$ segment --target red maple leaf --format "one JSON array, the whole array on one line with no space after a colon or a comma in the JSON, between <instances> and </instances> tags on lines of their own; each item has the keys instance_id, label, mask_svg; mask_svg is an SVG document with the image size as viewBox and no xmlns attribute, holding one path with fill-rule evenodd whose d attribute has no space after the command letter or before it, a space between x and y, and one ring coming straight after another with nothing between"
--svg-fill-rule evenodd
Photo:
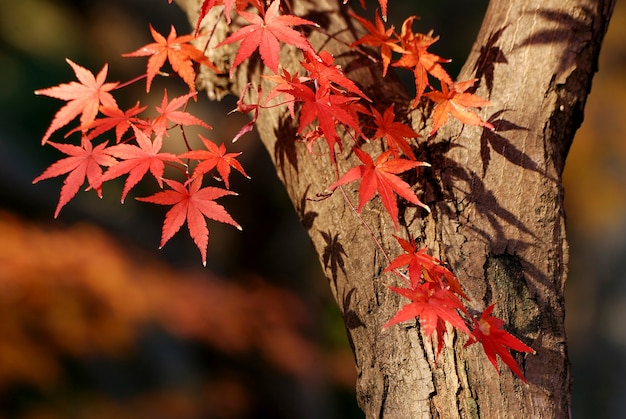
<instances>
[{"instance_id":1,"label":"red maple leaf","mask_svg":"<svg viewBox=\"0 0 626 419\"><path fill-rule=\"evenodd\" d=\"M172 68L183 80L189 87L190 91L195 91L195 80L196 74L193 66L192 61L205 65L217 72L219 71L200 50L189 43L197 37L190 35L186 35L178 37L173 25L167 38L158 33L150 24L150 30L153 37L156 42L148 44L133 52L122 54L123 57L129 57L150 56L147 65L147 80L146 91L149 92L152 81L166 61L169 61Z\"/></svg>"},{"instance_id":2,"label":"red maple leaf","mask_svg":"<svg viewBox=\"0 0 626 419\"><path fill-rule=\"evenodd\" d=\"M333 90L326 88L321 88L314 91L304 84L295 83L285 92L302 102L302 106L300 114L298 134L302 134L305 128L317 119L319 130L326 140L329 148L329 152L333 165L335 162L335 145L339 145L341 150L341 140L335 131L339 123L353 129L359 136L363 136L358 119L348 108L350 105L354 106L354 102L360 100L356 97L352 97L342 94L333 93Z\"/></svg>"},{"instance_id":3,"label":"red maple leaf","mask_svg":"<svg viewBox=\"0 0 626 419\"><path fill-rule=\"evenodd\" d=\"M35 94L48 96L63 100L68 101L55 115L50 125L42 139L42 144L46 143L52 133L66 125L80 114L80 126L84 126L95 119L100 105L107 107L117 107L116 101L109 92L117 86L119 82L105 83L108 69L108 64L104 65L101 71L94 77L93 73L68 59L65 59L72 68L79 82L64 83L54 87L37 90Z\"/></svg>"},{"instance_id":4,"label":"red maple leaf","mask_svg":"<svg viewBox=\"0 0 626 419\"><path fill-rule=\"evenodd\" d=\"M106 117L96 119L85 125L72 130L69 134L78 130L89 130L85 137L90 140L111 129L115 128L116 138L116 143L120 142L123 135L132 127L137 127L143 129L149 128L149 124L144 120L135 116L144 111L148 106L139 107L139 101L133 107L124 112L117 107L100 107L100 112Z\"/></svg>"},{"instance_id":5,"label":"red maple leaf","mask_svg":"<svg viewBox=\"0 0 626 419\"><path fill-rule=\"evenodd\" d=\"M202 178L197 178L186 186L176 181L167 179L162 180L172 189L159 192L151 196L136 199L140 201L164 205L174 205L166 214L163 227L160 248L162 248L171 237L178 232L181 227L186 221L190 235L201 253L203 266L206 266L206 257L209 235L205 217L223 223L230 224L241 230L239 224L235 222L222 205L215 202L218 198L228 195L238 195L234 192L214 187L201 188Z\"/></svg>"},{"instance_id":6,"label":"red maple leaf","mask_svg":"<svg viewBox=\"0 0 626 419\"><path fill-rule=\"evenodd\" d=\"M375 25L370 21L359 16L350 11L349 14L360 22L369 33L360 38L351 45L353 47L359 45L368 45L381 48L380 49L383 67L383 78L386 74L392 57L392 51L398 52L402 52L402 48L398 45L398 41L394 36L394 28L392 25L389 29L385 29L384 24L377 13L376 18Z\"/></svg>"},{"instance_id":7,"label":"red maple leaf","mask_svg":"<svg viewBox=\"0 0 626 419\"><path fill-rule=\"evenodd\" d=\"M95 189L99 197L102 197L101 184L102 186L102 170L101 166L113 166L117 161L105 151L106 142L93 147L91 142L83 138L80 146L50 142L48 143L58 150L70 156L54 163L31 182L36 183L43 180L69 173L63 183L60 193L60 198L54 216L56 218L63 206L69 202L77 193L87 177L88 189Z\"/></svg>"},{"instance_id":8,"label":"red maple leaf","mask_svg":"<svg viewBox=\"0 0 626 419\"><path fill-rule=\"evenodd\" d=\"M483 119L478 115L467 108L481 107L489 105L488 101L470 93L464 92L478 80L474 79L454 84L450 84L451 88L443 82L441 86L442 90L430 92L423 94L437 104L433 111L433 125L429 135L433 135L448 119L449 113L465 124L481 126L494 129L493 125Z\"/></svg>"},{"instance_id":9,"label":"red maple leaf","mask_svg":"<svg viewBox=\"0 0 626 419\"><path fill-rule=\"evenodd\" d=\"M231 78L235 68L251 55L258 48L262 60L274 73L278 73L278 69L280 46L279 41L291 45L315 55L316 54L309 42L301 33L291 28L291 26L302 25L311 25L318 26L316 23L293 15L279 15L280 0L274 0L262 17L256 14L244 11L238 11L239 15L251 24L244 26L220 43L216 47L242 40L230 70Z\"/></svg>"},{"instance_id":10,"label":"red maple leaf","mask_svg":"<svg viewBox=\"0 0 626 419\"><path fill-rule=\"evenodd\" d=\"M246 173L241 164L235 159L242 153L226 153L226 149L223 143L218 147L213 141L199 135L207 150L193 150L179 155L180 158L196 159L202 161L195 167L192 178L193 179L200 177L214 168L216 168L227 189L229 189L229 178L231 167L235 169L248 179L251 179Z\"/></svg>"},{"instance_id":11,"label":"red maple leaf","mask_svg":"<svg viewBox=\"0 0 626 419\"><path fill-rule=\"evenodd\" d=\"M389 150L384 152L374 160L365 152L355 147L354 152L364 164L356 166L347 171L344 175L329 187L331 191L344 184L361 179L361 184L359 190L359 204L357 210L360 211L367 202L373 198L377 191L384 206L394 222L397 230L398 226L398 209L394 192L408 201L430 211L428 207L421 202L407 183L402 180L396 175L416 167L429 164L421 162L395 158L389 159L393 153Z\"/></svg>"},{"instance_id":12,"label":"red maple leaf","mask_svg":"<svg viewBox=\"0 0 626 419\"><path fill-rule=\"evenodd\" d=\"M276 84L268 94L263 104L266 105L271 101L279 97L284 97L284 103L286 103L289 111L292 118L295 118L295 104L296 98L289 92L297 86L306 84L307 79L299 76L297 72L292 75L284 68L282 70L282 74L268 75L263 75L262 77L268 80L275 82Z\"/></svg>"},{"instance_id":13,"label":"red maple leaf","mask_svg":"<svg viewBox=\"0 0 626 419\"><path fill-rule=\"evenodd\" d=\"M161 107L155 107L159 115L153 122L152 127L157 137L165 134L168 128L168 122L172 122L181 125L198 125L211 130L211 126L210 126L200 119L185 111L178 111L178 109L186 104L190 98L197 94L194 92L175 98L168 102L167 90L164 91Z\"/></svg>"},{"instance_id":14,"label":"red maple leaf","mask_svg":"<svg viewBox=\"0 0 626 419\"><path fill-rule=\"evenodd\" d=\"M381 138L385 140L389 149L394 157L398 159L400 152L400 148L410 159L415 160L416 158L411 148L406 139L420 137L417 133L407 125L400 122L394 121L395 117L394 106L390 105L382 115L373 106L371 109L377 129L373 137L374 139Z\"/></svg>"},{"instance_id":15,"label":"red maple leaf","mask_svg":"<svg viewBox=\"0 0 626 419\"><path fill-rule=\"evenodd\" d=\"M471 333L474 339L470 340L464 345L466 347L479 341L482 345L485 353L492 364L499 373L496 358L497 354L507 366L521 379L525 382L527 382L517 363L509 351L511 349L520 352L534 353L534 350L509 333L502 329L504 321L491 315L495 305L493 304L486 308L478 320L474 317L474 327Z\"/></svg>"},{"instance_id":16,"label":"red maple leaf","mask_svg":"<svg viewBox=\"0 0 626 419\"><path fill-rule=\"evenodd\" d=\"M449 290L441 288L438 284L431 282L425 282L410 288L387 287L391 290L411 300L411 302L403 306L382 328L386 328L394 324L403 322L415 318L419 318L421 328L425 335L432 337L433 334L436 330L438 341L437 356L443 347L443 335L446 331L445 320L454 327L471 336L471 333L458 311L465 312L465 308L456 295Z\"/></svg>"},{"instance_id":17,"label":"red maple leaf","mask_svg":"<svg viewBox=\"0 0 626 419\"><path fill-rule=\"evenodd\" d=\"M138 145L128 144L120 144L107 148L106 153L122 160L113 165L106 171L102 177L102 182L114 179L125 174L128 174L121 197L121 202L123 203L127 194L144 176L149 170L162 188L162 178L164 171L164 161L181 162L173 153L159 153L162 146L162 137L157 135L153 142L144 132L135 128L134 131Z\"/></svg>"},{"instance_id":18,"label":"red maple leaf","mask_svg":"<svg viewBox=\"0 0 626 419\"><path fill-rule=\"evenodd\" d=\"M384 271L392 271L401 267L408 265L408 270L411 287L417 287L420 283L425 281L436 282L443 288L450 288L453 292L467 300L469 299L462 289L456 276L449 270L445 267L443 262L427 253L428 247L418 249L415 239L407 240L401 238L394 235L395 238L406 253L402 254L395 258Z\"/></svg>"},{"instance_id":19,"label":"red maple leaf","mask_svg":"<svg viewBox=\"0 0 626 419\"><path fill-rule=\"evenodd\" d=\"M308 79L314 80L317 86L322 89L331 89L338 90L333 83L349 92L357 95L370 102L371 101L358 87L354 82L346 77L341 69L339 65L333 65L334 59L333 55L326 51L321 51L318 57L305 52L304 56L305 60L300 63L308 72Z\"/></svg>"}]
</instances>

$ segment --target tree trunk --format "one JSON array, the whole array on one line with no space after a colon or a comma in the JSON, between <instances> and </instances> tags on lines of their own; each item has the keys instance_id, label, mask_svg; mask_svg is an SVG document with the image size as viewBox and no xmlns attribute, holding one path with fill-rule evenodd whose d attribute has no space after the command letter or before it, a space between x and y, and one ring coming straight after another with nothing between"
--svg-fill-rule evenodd
<instances>
[{"instance_id":1,"label":"tree trunk","mask_svg":"<svg viewBox=\"0 0 626 419\"><path fill-rule=\"evenodd\" d=\"M278 108L261 111L256 127L314 244L344 318L358 369L357 400L368 418L476 418L569 418L571 384L564 324L564 288L567 260L561 175L569 146L582 118L584 105L614 2L609 0L493 0L459 80L479 78L478 94L492 102L481 114L497 128L493 131L448 122L434 138L427 139L429 113L420 107L409 115L415 129L423 134L418 145L418 159L430 162L433 168L421 170L418 195L432 210L431 214L414 207L401 208L401 231L396 231L381 204L369 203L361 213L371 231L352 212L340 190L324 201L308 201L337 179L327 157L312 156L303 144L294 142L296 128L291 118ZM477 344L464 349L465 337L446 334L446 346L435 363L433 346L414 323L381 329L404 302L385 285L397 285L393 276L382 272L389 262L376 243L376 239L391 259L400 253L392 234L415 237L437 257L445 260L458 277L478 311L495 302L495 314L507 322L507 329L536 350L536 354L516 357L529 383L525 384L504 367L500 377ZM409 100L402 87L389 76L382 82L368 61L314 30L310 38L314 46L333 51L347 73L373 99L407 109ZM322 23L323 29L350 43L359 31L338 1L291 1L296 13ZM229 92L239 96L247 82L260 83L261 63L254 58L237 70L232 80L206 72L199 82L214 98ZM232 51L227 47L207 51L212 61L225 70ZM200 0L180 0L194 24ZM341 174L355 163L354 158L338 157ZM287 47L282 52L284 67L298 59ZM347 198L356 203L357 183L344 188ZM225 27L218 27L213 44L225 38ZM215 22L217 12L206 19Z\"/></svg>"}]
</instances>

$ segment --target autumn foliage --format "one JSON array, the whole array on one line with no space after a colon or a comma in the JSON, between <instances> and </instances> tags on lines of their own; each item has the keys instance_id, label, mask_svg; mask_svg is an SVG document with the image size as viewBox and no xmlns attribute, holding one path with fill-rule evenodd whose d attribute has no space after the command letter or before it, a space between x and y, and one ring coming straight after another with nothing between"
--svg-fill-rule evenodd
<instances>
[{"instance_id":1,"label":"autumn foliage","mask_svg":"<svg viewBox=\"0 0 626 419\"><path fill-rule=\"evenodd\" d=\"M54 217L85 186L103 196L103 183L126 175L121 201L149 172L161 190L138 201L168 206L163 226L160 246L164 245L185 223L205 262L209 238L208 219L241 228L220 202L237 193L230 189L231 168L247 177L236 153L227 153L225 147L201 135L202 149L193 149L184 129L192 124L210 130L210 126L186 110L189 100L196 99L195 79L200 65L218 72L202 51L209 45L194 46L197 35L204 31L211 36L213 28L203 28L203 19L213 8L220 7L223 19L231 26L231 33L214 48L237 48L229 72L230 78L246 60L257 54L265 67L263 77L274 84L270 91L264 93L260 86L248 85L238 103L238 112L253 113L252 121L241 129L235 140L251 130L258 114L267 108L282 107L294 117L297 135L292 141L302 142L311 151L324 149L337 180L330 185L319 185L320 195L329 194L351 182L359 182L357 212L362 211L377 195L398 230L400 223L397 200L423 208L426 216L430 210L419 198L404 174L430 165L417 159L414 145L418 135L394 106L380 106L370 99L357 84L348 78L329 52L314 50L304 34L315 30L327 37L316 22L294 15L288 2L204 0L194 34L179 36L173 26L166 37L149 27L155 41L123 56L148 57L145 74L128 83L106 82L107 65L97 75L68 60L78 80L35 92L67 102L54 117L42 140L66 155L43 172L35 181L66 175ZM396 274L403 283L402 287L389 286L390 290L410 300L384 327L418 318L423 333L437 342L437 355L443 349L443 336L451 327L467 336L467 344L481 343L489 359L497 369L496 354L523 380L523 375L509 351L532 352L531 348L502 330L503 322L492 316L493 304L481 314L470 311L460 281L442 262L416 246L415 239L396 238L406 253L393 260L387 270ZM350 15L364 28L363 35L350 46L370 59L372 47L378 51L377 62L383 76L392 68L408 69L414 76L416 93L411 106L432 105L432 121L429 136L434 136L451 116L465 124L494 129L474 111L490 103L468 91L477 80L454 81L442 66L449 61L428 51L439 37L413 32L414 17L407 18L398 33L393 26L386 27L387 1L379 0L381 14L372 22L350 11ZM113 95L115 91L144 78L147 93L162 95L161 106L155 107L157 117L142 116L147 108L139 103L128 109L120 109ZM189 89L189 93L169 100L167 90L157 93L151 89L153 80L160 76L178 76ZM281 67L280 50L284 44L301 51L300 69ZM67 134L75 134L77 144L48 141L50 137L79 116L79 125ZM361 163L341 174L337 161L339 154L352 151ZM170 133L174 128L182 131L183 152L173 153L168 145L174 140ZM362 146L376 141L380 143L379 152L371 155ZM244 96L249 87L257 91L256 102L246 102ZM162 71L167 62L174 73ZM240 17L235 27L233 15Z\"/></svg>"},{"instance_id":2,"label":"autumn foliage","mask_svg":"<svg viewBox=\"0 0 626 419\"><path fill-rule=\"evenodd\" d=\"M93 418L199 418L208 412L220 412L215 417L251 417L262 401L258 387L280 375L296 383L304 383L317 374L343 388L350 388L354 380L354 369L350 367L351 352L342 348L321 348L310 335L315 321L305 300L292 291L257 276L244 275L226 280L195 269L177 269L148 253L128 245L95 225L83 222L69 227L34 222L5 211L0 211L0 282L2 286L0 294L0 387L3 397L3 417L44 418L86 417ZM180 382L159 374L146 373L144 367L161 368L169 362L181 363L194 368L195 380ZM102 373L118 387L123 379L124 385L146 383L121 400L97 379ZM251 362L262 364L271 373L266 379L258 371L253 381L240 379L232 372ZM194 358L189 346L201 348L202 353L211 353L215 360L208 366ZM44 396L12 397L14 387ZM168 347L168 362L153 354ZM167 343L154 344L155 332L159 340L165 334ZM122 365L126 373L109 375ZM186 347L182 354L175 349L178 342Z\"/></svg>"}]
</instances>

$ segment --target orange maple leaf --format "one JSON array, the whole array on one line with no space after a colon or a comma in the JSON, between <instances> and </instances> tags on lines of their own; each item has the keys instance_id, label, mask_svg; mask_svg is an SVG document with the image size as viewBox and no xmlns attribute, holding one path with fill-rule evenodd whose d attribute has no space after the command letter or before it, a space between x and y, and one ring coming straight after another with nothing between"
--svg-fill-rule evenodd
<instances>
[{"instance_id":1,"label":"orange maple leaf","mask_svg":"<svg viewBox=\"0 0 626 419\"><path fill-rule=\"evenodd\" d=\"M158 33L150 24L150 30L153 37L156 42L148 44L133 52L122 54L123 57L127 57L150 56L147 65L147 79L146 92L150 91L151 84L154 78L165 63L168 60L172 68L183 80L189 87L192 92L196 91L195 84L195 80L196 74L192 62L193 61L207 66L216 72L220 72L218 70L201 51L189 43L197 37L190 35L177 36L174 26L171 26L170 32L167 38Z\"/></svg>"},{"instance_id":2,"label":"orange maple leaf","mask_svg":"<svg viewBox=\"0 0 626 419\"><path fill-rule=\"evenodd\" d=\"M412 28L412 23L418 17L412 16L404 21L400 37L403 51L400 59L392 64L394 66L412 69L414 73L416 90L416 96L412 106L415 106L429 84L428 79L428 74L438 79L444 84L453 84L452 80L448 74L440 64L450 62L450 59L444 59L427 51L428 48L440 38L438 37L433 37L427 34L413 33Z\"/></svg>"},{"instance_id":3,"label":"orange maple leaf","mask_svg":"<svg viewBox=\"0 0 626 419\"><path fill-rule=\"evenodd\" d=\"M206 255L209 237L209 231L207 227L205 217L224 223L232 225L241 230L240 225L234 221L222 205L216 203L215 200L226 195L238 195L234 192L214 187L201 188L202 178L197 178L186 186L179 182L167 179L162 180L172 189L159 192L151 196L136 199L140 201L164 205L174 205L166 214L162 232L160 248L164 246L171 237L178 232L181 226L186 222L191 236L201 253L203 265L206 265Z\"/></svg>"},{"instance_id":4,"label":"orange maple leaf","mask_svg":"<svg viewBox=\"0 0 626 419\"><path fill-rule=\"evenodd\" d=\"M74 71L79 82L66 83L53 87L34 91L36 95L44 95L68 101L55 115L50 125L42 139L42 145L46 143L52 133L66 125L79 115L81 127L95 120L100 105L107 107L117 107L117 103L109 91L113 90L119 82L105 83L108 69L108 64L104 65L101 71L94 77L93 73L68 59L65 59Z\"/></svg>"},{"instance_id":5,"label":"orange maple leaf","mask_svg":"<svg viewBox=\"0 0 626 419\"><path fill-rule=\"evenodd\" d=\"M473 79L466 81L449 85L442 83L442 90L430 92L423 94L437 104L433 112L433 125L429 135L432 136L448 119L449 114L451 114L465 124L486 127L490 129L495 129L492 124L482 119L479 115L468 109L469 108L486 106L490 104L487 100L481 98L473 94L464 92L475 83L478 79Z\"/></svg>"},{"instance_id":6,"label":"orange maple leaf","mask_svg":"<svg viewBox=\"0 0 626 419\"><path fill-rule=\"evenodd\" d=\"M398 41L394 36L394 28L392 25L389 29L385 29L384 24L377 13L376 18L375 25L370 21L361 17L350 11L349 14L360 22L369 33L363 36L350 45L353 47L359 45L368 45L376 47L380 47L380 51L383 65L383 78L386 74L392 57L392 51L398 52L402 52L402 48L398 45Z\"/></svg>"},{"instance_id":7,"label":"orange maple leaf","mask_svg":"<svg viewBox=\"0 0 626 419\"><path fill-rule=\"evenodd\" d=\"M199 177L215 168L224 182L227 189L230 189L229 184L229 176L232 168L234 168L247 178L250 179L243 167L235 158L243 153L226 153L226 149L223 142L219 147L212 141L200 135L199 136L207 150L193 150L179 155L180 158L194 159L202 161L195 167L193 174L192 179Z\"/></svg>"},{"instance_id":8,"label":"orange maple leaf","mask_svg":"<svg viewBox=\"0 0 626 419\"><path fill-rule=\"evenodd\" d=\"M99 197L102 197L101 184L102 186L102 170L101 166L111 166L118 162L105 152L106 142L93 147L91 142L83 138L81 141L81 146L48 142L53 147L70 156L54 163L50 166L40 175L33 180L32 183L69 173L65 179L60 194L60 198L54 216L56 218L63 206L69 202L77 193L80 188L83 184L86 176L89 185L87 189L95 189Z\"/></svg>"}]
</instances>

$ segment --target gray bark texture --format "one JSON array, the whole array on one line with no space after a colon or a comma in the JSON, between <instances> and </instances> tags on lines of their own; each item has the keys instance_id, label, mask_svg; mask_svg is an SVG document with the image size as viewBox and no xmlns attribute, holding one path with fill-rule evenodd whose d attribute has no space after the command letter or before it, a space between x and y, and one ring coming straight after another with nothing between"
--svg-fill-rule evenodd
<instances>
[{"instance_id":1,"label":"gray bark texture","mask_svg":"<svg viewBox=\"0 0 626 419\"><path fill-rule=\"evenodd\" d=\"M458 80L480 79L476 93L492 102L481 114L497 128L493 131L449 122L432 138L428 138L430 109L421 107L407 113L410 98L391 76L381 81L379 68L353 51L317 31L310 31L311 44L334 53L346 73L377 103L395 103L397 113L404 109L415 130L423 135L415 145L418 158L433 165L414 180L417 194L433 211L429 214L419 207L400 206L401 229L397 232L379 200L368 204L362 213L371 233L352 212L340 190L324 201L308 201L337 179L327 156L312 156L296 138L294 122L284 110L276 108L261 111L256 127L319 255L334 296L342 312L358 370L357 399L367 418L561 418L570 417L570 376L564 320L564 283L568 272L561 173L575 131L582 122L584 105L596 67L598 55L613 7L614 0L492 0L473 47ZM462 348L467 338L447 333L445 347L436 362L431 341L422 334L416 322L381 329L405 302L385 285L401 285L393 275L383 272L389 262L372 239L372 233L392 259L401 252L392 234L415 238L435 256L445 261L458 277L478 312L495 301L495 315L505 320L508 330L536 350L536 354L515 355L529 383L523 383L502 364L499 376L478 345ZM224 47L206 51L212 61L224 70L224 76L205 72L198 83L215 99L229 93L239 96L248 81L272 88L258 76L265 71L259 59L251 59L238 68L232 79L228 78L228 64L235 50ZM295 14L318 21L325 31L349 43L363 33L358 24L350 19L340 1L291 0ZM298 54L284 47L280 55L283 67L296 69ZM179 0L195 25L201 0ZM359 161L345 152L337 157L341 174ZM218 23L211 45L227 37L226 26ZM358 182L344 188L347 197L356 204ZM214 25L219 13L212 12L205 20L206 28Z\"/></svg>"}]
</instances>

